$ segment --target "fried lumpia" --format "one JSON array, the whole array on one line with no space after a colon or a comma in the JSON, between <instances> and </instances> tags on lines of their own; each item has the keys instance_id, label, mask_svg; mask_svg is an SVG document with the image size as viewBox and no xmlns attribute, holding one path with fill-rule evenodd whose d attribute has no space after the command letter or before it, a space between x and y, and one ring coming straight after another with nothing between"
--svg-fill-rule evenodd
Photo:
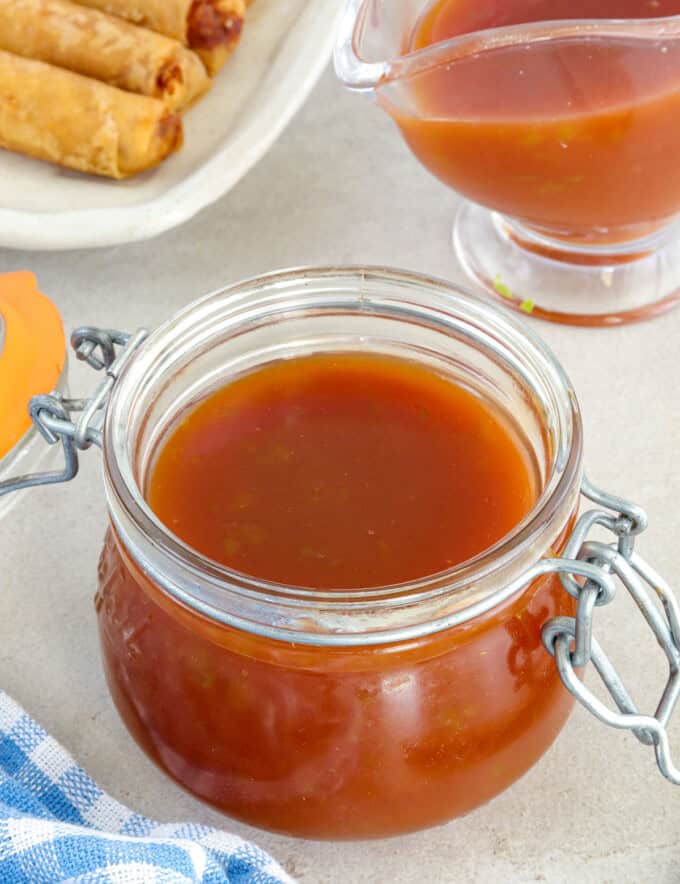
<instances>
[{"instance_id":1,"label":"fried lumpia","mask_svg":"<svg viewBox=\"0 0 680 884\"><path fill-rule=\"evenodd\" d=\"M183 109L208 89L210 81L199 57L176 41L97 10L87 8L66 0L0 0L0 49L62 67L130 91L161 98L173 109Z\"/></svg>"},{"instance_id":2,"label":"fried lumpia","mask_svg":"<svg viewBox=\"0 0 680 884\"><path fill-rule=\"evenodd\" d=\"M76 0L83 5L96 8L113 15L119 16L137 24L178 40L196 51L203 61L210 74L216 73L234 49L239 41L245 15L245 0Z\"/></svg>"},{"instance_id":3,"label":"fried lumpia","mask_svg":"<svg viewBox=\"0 0 680 884\"><path fill-rule=\"evenodd\" d=\"M159 99L133 94L48 64L0 51L0 147L15 151L81 171L116 178L122 178L155 166L182 144L182 121Z\"/></svg>"}]
</instances>

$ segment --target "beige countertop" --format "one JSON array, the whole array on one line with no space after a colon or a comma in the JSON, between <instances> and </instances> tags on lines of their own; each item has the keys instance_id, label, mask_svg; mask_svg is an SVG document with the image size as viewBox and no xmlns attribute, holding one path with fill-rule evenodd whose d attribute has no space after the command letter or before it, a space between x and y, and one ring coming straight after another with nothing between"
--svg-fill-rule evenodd
<instances>
[{"instance_id":1,"label":"beige countertop","mask_svg":"<svg viewBox=\"0 0 680 884\"><path fill-rule=\"evenodd\" d=\"M680 883L680 788L666 783L656 771L652 752L627 734L611 733L578 708L552 750L524 779L485 808L444 827L396 840L351 844L303 842L259 832L227 820L183 792L147 761L125 730L110 702L100 666L93 603L97 559L106 519L97 452L86 454L79 478L69 486L32 491L2 525L0 532L0 685L40 720L112 795L137 810L159 819L193 819L239 832L269 850L303 883L533 882L601 884ZM36 271L42 289L56 301L69 328L85 323L129 329L155 325L195 297L228 282L284 266L341 262L389 264L462 280L448 241L456 198L430 178L409 155L389 122L369 101L344 93L328 72L299 116L263 162L226 197L184 227L143 244L97 251L49 254L0 252L0 271L24 268ZM650 528L639 548L680 592L680 309L653 322L616 330L586 330L535 324L571 375L585 413L587 470L596 482L649 508ZM661 653L631 604L622 601L598 613L598 634L644 709L654 709L665 677ZM80 365L72 370L72 390L87 389L91 382ZM680 765L680 726L671 735L677 761Z\"/></svg>"}]
</instances>

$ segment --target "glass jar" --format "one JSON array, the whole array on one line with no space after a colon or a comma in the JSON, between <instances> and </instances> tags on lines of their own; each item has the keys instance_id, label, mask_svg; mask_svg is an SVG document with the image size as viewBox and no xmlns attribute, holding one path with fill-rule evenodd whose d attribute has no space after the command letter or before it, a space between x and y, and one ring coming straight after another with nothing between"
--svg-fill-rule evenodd
<instances>
[{"instance_id":1,"label":"glass jar","mask_svg":"<svg viewBox=\"0 0 680 884\"><path fill-rule=\"evenodd\" d=\"M535 561L562 545L577 504L581 478L581 425L575 398L567 379L543 347L507 316L492 314L478 301L406 274L327 271L304 275L286 274L228 290L194 305L153 334L113 391L104 434L105 480L112 524L101 561L97 608L107 679L119 710L140 745L179 782L233 816L274 830L312 837L358 837L391 835L443 822L493 797L524 773L551 744L573 705L541 643L541 627L548 617L574 614L575 603L552 574L515 593L507 591ZM236 376L273 360L317 352L359 350L415 360L472 388L518 419L538 467L543 491L534 511L509 537L471 562L417 583L358 592L313 592L257 581L209 562L171 535L148 508L143 494L159 439L187 405Z\"/></svg>"},{"instance_id":2,"label":"glass jar","mask_svg":"<svg viewBox=\"0 0 680 884\"><path fill-rule=\"evenodd\" d=\"M63 433L70 439L102 443L106 497L111 521L100 563L96 606L107 682L121 715L141 748L179 783L232 816L258 826L298 836L326 838L379 837L421 829L467 812L507 788L539 759L558 734L572 709L573 695L609 724L637 730L645 742L655 742L664 775L680 784L680 774L669 761L665 724L679 693L671 684L656 718L637 714L589 633L594 607L611 601L615 573L635 595L639 586L625 569L644 574L643 563L633 555L633 536L644 528L644 515L636 508L584 486L589 497L615 511L591 510L575 521L582 487L582 429L576 397L567 377L547 349L513 314L440 282L413 274L368 267L287 271L239 284L192 304L149 336L118 337L125 348L116 360L107 359L108 376L83 414L97 420L108 397L103 433L81 421ZM273 361L322 352L373 352L415 361L471 389L513 417L535 462L542 490L534 508L512 532L482 554L447 571L411 583L354 591L320 591L262 581L216 564L183 543L156 517L144 499L152 465L168 427L193 403L237 377ZM578 681L578 670L592 658L622 712L606 710ZM680 610L669 592L664 597L670 625L649 622L672 659L679 663ZM595 522L616 533L619 547L586 543L586 534ZM78 354L97 365L86 331L74 332ZM648 570L645 579L664 595L662 579ZM111 332L99 332L99 338L108 348Z\"/></svg>"}]
</instances>

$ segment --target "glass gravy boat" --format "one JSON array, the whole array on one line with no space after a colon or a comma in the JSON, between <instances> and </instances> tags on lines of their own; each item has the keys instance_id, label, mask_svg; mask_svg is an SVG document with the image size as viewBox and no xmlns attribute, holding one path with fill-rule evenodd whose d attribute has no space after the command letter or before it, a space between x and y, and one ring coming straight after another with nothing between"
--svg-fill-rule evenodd
<instances>
[{"instance_id":1,"label":"glass gravy boat","mask_svg":"<svg viewBox=\"0 0 680 884\"><path fill-rule=\"evenodd\" d=\"M371 93L397 124L411 150L430 171L465 198L454 225L454 250L467 272L482 287L511 306L542 318L582 325L610 325L650 317L680 302L680 14L650 18L541 21L471 31L418 48L435 5L432 0L348 0L335 51L336 72L348 88ZM646 0L647 15L680 8L677 0ZM496 8L491 0L477 0L468 16L482 22L484 7ZM553 7L564 12L567 0L556 0ZM623 0L621 7L632 7L638 0Z\"/></svg>"}]
</instances>

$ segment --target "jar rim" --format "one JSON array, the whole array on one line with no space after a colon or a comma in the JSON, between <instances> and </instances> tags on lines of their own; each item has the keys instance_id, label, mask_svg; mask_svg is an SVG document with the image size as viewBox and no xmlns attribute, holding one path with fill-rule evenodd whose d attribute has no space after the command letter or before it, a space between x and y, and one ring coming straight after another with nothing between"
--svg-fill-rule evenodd
<instances>
[{"instance_id":1,"label":"jar rim","mask_svg":"<svg viewBox=\"0 0 680 884\"><path fill-rule=\"evenodd\" d=\"M471 594L470 605L443 618L430 616L427 623L406 624L394 613L446 596L460 596L529 557L533 565L551 546L547 535L541 550L540 537L554 531L556 513L571 516L578 496L582 466L582 428L577 399L569 378L544 342L511 311L459 285L417 273L376 266L298 267L259 276L223 288L194 301L154 331L126 366L116 384L107 411L103 440L105 484L112 522L121 541L150 577L182 604L212 619L258 634L306 643L342 645L355 644L368 632L380 643L435 631L470 617L497 604L501 596L496 592ZM291 586L254 577L211 561L175 536L152 512L135 477L134 456L129 417L140 385L160 378L171 362L168 352L172 342L202 334L201 341L221 323L252 323L258 312L290 310L303 301L322 309L351 304L358 311L374 311L388 305L405 315L424 315L444 328L455 320L458 332L467 326L504 364L514 357L539 375L557 404L557 445L540 496L526 517L499 541L475 557L436 574L405 583L359 590L322 590ZM362 616L390 622L387 629L348 628L346 616L358 624ZM299 628L301 621L321 610L329 615L318 631ZM253 608L270 608L266 617L253 616ZM205 598L204 587L210 587L210 598Z\"/></svg>"}]
</instances>

